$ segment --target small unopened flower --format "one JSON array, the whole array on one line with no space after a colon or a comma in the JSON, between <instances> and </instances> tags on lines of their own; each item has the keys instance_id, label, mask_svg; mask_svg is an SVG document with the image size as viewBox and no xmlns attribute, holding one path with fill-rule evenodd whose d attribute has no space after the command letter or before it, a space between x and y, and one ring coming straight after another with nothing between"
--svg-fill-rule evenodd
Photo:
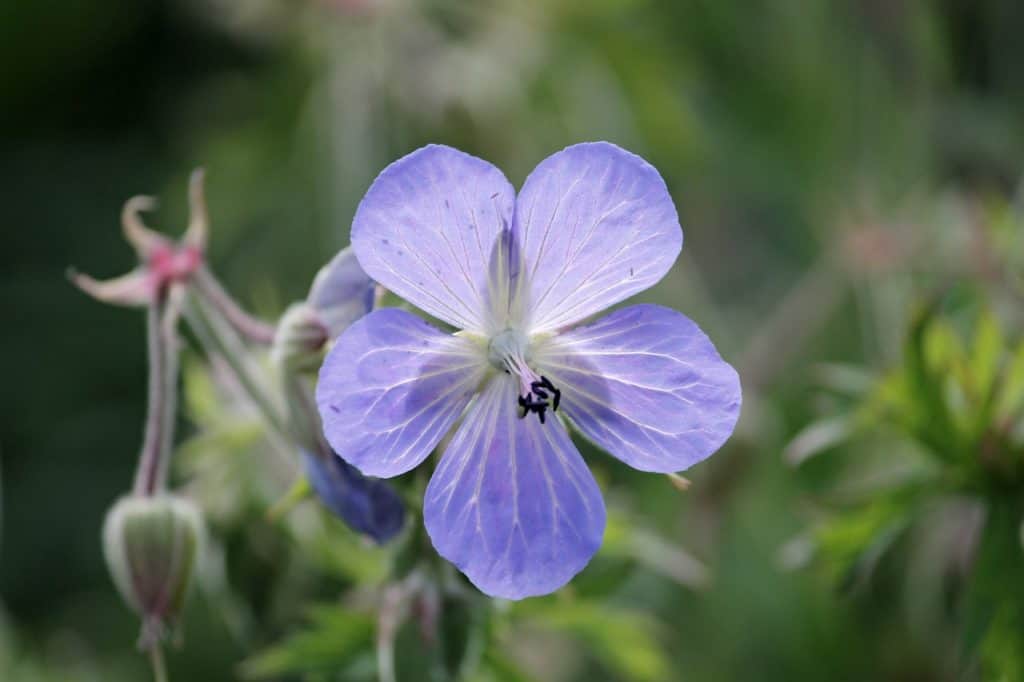
<instances>
[{"instance_id":1,"label":"small unopened flower","mask_svg":"<svg viewBox=\"0 0 1024 682\"><path fill-rule=\"evenodd\" d=\"M145 196L137 196L124 203L121 220L125 237L135 249L140 262L139 267L123 276L108 280L97 280L87 275L72 271L69 276L77 286L98 300L108 303L132 306L148 306L176 285L182 285L203 266L208 230L208 220L203 187L203 171L197 170L192 175L189 189L190 221L181 242L175 242L146 226L139 213L156 208L155 199Z\"/></svg>"},{"instance_id":2,"label":"small unopened flower","mask_svg":"<svg viewBox=\"0 0 1024 682\"><path fill-rule=\"evenodd\" d=\"M376 284L361 268L351 248L345 248L317 273L306 300L289 307L278 324L273 344L274 359L281 366L294 371L319 368L325 346L358 319L372 310Z\"/></svg>"},{"instance_id":3,"label":"small unopened flower","mask_svg":"<svg viewBox=\"0 0 1024 682\"><path fill-rule=\"evenodd\" d=\"M303 459L307 480L324 505L353 529L368 536L378 543L384 543L391 539L403 528L405 508L400 496L384 481L368 478L347 462L333 454L325 457L303 450Z\"/></svg>"},{"instance_id":4,"label":"small unopened flower","mask_svg":"<svg viewBox=\"0 0 1024 682\"><path fill-rule=\"evenodd\" d=\"M657 283L671 267L682 246L682 233L671 197L657 171L642 159L606 142L573 146L544 160L530 175L518 196L498 168L446 146L427 146L390 165L375 181L359 206L352 228L353 249L363 269L382 285L460 332L444 333L414 314L395 309L377 309L341 334L321 369L316 397L328 440L338 453L369 476L399 476L422 462L462 416L462 421L433 474L425 495L424 521L435 548L485 593L512 599L557 590L586 565L601 543L606 515L600 492L563 424L563 417L598 445L637 470L665 473L681 471L713 454L732 433L741 406L739 377L696 324L675 311L655 305L627 306L580 328L573 325Z\"/></svg>"},{"instance_id":5,"label":"small unopened flower","mask_svg":"<svg viewBox=\"0 0 1024 682\"><path fill-rule=\"evenodd\" d=\"M278 324L272 348L273 358L282 370L289 399L300 406L309 405L313 424L306 421L301 428L308 435L306 447L301 452L306 477L313 490L328 509L354 530L368 536L378 543L384 543L394 537L402 528L405 516L405 507L401 498L386 482L365 476L356 468L335 454L323 440L321 426L306 385L299 373L318 368L322 362L324 348L354 322L372 310L376 285L360 266L350 247L343 250L318 272L305 300L290 306Z\"/></svg>"},{"instance_id":6,"label":"small unopened flower","mask_svg":"<svg viewBox=\"0 0 1024 682\"><path fill-rule=\"evenodd\" d=\"M202 524L199 510L187 499L167 494L152 496L129 496L121 498L108 512L103 529L104 555L115 584L122 597L143 618L140 646L147 649L156 645L174 625L181 611L196 564L202 533Z\"/></svg>"}]
</instances>

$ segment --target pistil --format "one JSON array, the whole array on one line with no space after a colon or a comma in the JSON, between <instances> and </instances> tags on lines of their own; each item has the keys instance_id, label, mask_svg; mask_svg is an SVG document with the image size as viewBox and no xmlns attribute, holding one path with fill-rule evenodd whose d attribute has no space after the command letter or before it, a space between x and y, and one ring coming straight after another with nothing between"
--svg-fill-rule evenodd
<instances>
[{"instance_id":1,"label":"pistil","mask_svg":"<svg viewBox=\"0 0 1024 682\"><path fill-rule=\"evenodd\" d=\"M523 410L520 417L524 418L532 412L537 415L541 423L545 423L546 410L550 407L553 411L557 411L561 397L561 393L548 378L537 374L529 365L530 345L526 336L517 330L507 329L492 338L489 347L489 360L495 368L516 376L519 382L519 390L517 400L518 406Z\"/></svg>"}]
</instances>

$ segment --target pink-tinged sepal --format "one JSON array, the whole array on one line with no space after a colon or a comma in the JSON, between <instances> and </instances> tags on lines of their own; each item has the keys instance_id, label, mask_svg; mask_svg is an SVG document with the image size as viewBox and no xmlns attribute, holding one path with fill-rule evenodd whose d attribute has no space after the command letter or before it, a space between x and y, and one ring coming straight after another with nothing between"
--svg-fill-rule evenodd
<instances>
[{"instance_id":1,"label":"pink-tinged sepal","mask_svg":"<svg viewBox=\"0 0 1024 682\"><path fill-rule=\"evenodd\" d=\"M135 250L140 262L140 267L123 276L107 280L98 280L88 275L72 270L68 276L74 284L94 298L106 303L130 306L145 306L151 304L174 285L188 282L204 265L207 237L208 221L203 189L203 172L197 169L191 176L189 196L190 210L189 225L181 241L177 243L147 226L139 214L156 208L156 200L147 196L135 196L124 204L121 215L122 228L126 240Z\"/></svg>"},{"instance_id":2,"label":"pink-tinged sepal","mask_svg":"<svg viewBox=\"0 0 1024 682\"><path fill-rule=\"evenodd\" d=\"M145 268L139 268L121 276L107 280L97 280L85 274L72 270L67 273L70 281L87 294L99 301L110 304L134 307L147 306L153 300L153 282Z\"/></svg>"}]
</instances>

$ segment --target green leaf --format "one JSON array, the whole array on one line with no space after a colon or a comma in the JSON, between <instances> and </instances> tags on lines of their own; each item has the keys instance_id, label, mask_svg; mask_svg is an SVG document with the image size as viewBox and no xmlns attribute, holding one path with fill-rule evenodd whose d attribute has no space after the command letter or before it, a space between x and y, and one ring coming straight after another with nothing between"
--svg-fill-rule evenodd
<instances>
[{"instance_id":1,"label":"green leaf","mask_svg":"<svg viewBox=\"0 0 1024 682\"><path fill-rule=\"evenodd\" d=\"M924 361L929 372L936 377L947 375L950 369L964 367L967 361L967 353L959 334L949 321L943 318L935 316L928 319L923 331L922 344L922 350Z\"/></svg>"},{"instance_id":2,"label":"green leaf","mask_svg":"<svg viewBox=\"0 0 1024 682\"><path fill-rule=\"evenodd\" d=\"M972 397L980 403L987 401L992 392L999 369L1005 343L1005 339L997 317L990 310L985 309L976 321L968 367Z\"/></svg>"},{"instance_id":3,"label":"green leaf","mask_svg":"<svg viewBox=\"0 0 1024 682\"><path fill-rule=\"evenodd\" d=\"M985 679L1000 682L1018 682L1024 679L1024 642L1021 633L1021 624L1014 616L1011 608L1001 608L994 617L981 643L980 654Z\"/></svg>"},{"instance_id":4,"label":"green leaf","mask_svg":"<svg viewBox=\"0 0 1024 682\"><path fill-rule=\"evenodd\" d=\"M985 525L974 563L969 588L965 596L964 641L966 653L980 656L984 675L982 679L1003 680L1024 680L1024 588L1017 576L1024 574L1024 555L1020 543L1021 505L1014 495L1007 498L990 499Z\"/></svg>"},{"instance_id":5,"label":"green leaf","mask_svg":"<svg viewBox=\"0 0 1024 682\"><path fill-rule=\"evenodd\" d=\"M709 571L703 563L680 546L643 527L625 514L613 509L608 512L606 530L598 570L603 567L606 571L605 579L610 586L618 582L617 578L622 578L622 569L631 565L636 565L690 589L697 590L706 588L710 582ZM588 569L584 574L585 579L592 569ZM602 593L597 589L595 596ZM624 567L622 560L629 564Z\"/></svg>"},{"instance_id":6,"label":"green leaf","mask_svg":"<svg viewBox=\"0 0 1024 682\"><path fill-rule=\"evenodd\" d=\"M308 615L309 624L280 643L245 661L240 668L240 675L246 679L264 679L285 675L333 672L338 672L357 662L362 652L373 647L375 624L373 619L367 614L350 611L334 604L313 606Z\"/></svg>"},{"instance_id":7,"label":"green leaf","mask_svg":"<svg viewBox=\"0 0 1024 682\"><path fill-rule=\"evenodd\" d=\"M877 564L911 524L913 516L912 511L919 498L915 488L875 499L866 505L836 515L817 529L815 535L819 555L832 579L845 588L857 586L870 579Z\"/></svg>"},{"instance_id":8,"label":"green leaf","mask_svg":"<svg viewBox=\"0 0 1024 682\"><path fill-rule=\"evenodd\" d=\"M1024 342L1020 342L1010 360L1005 371L996 403L995 414L1000 421L1007 421L1019 415L1024 408Z\"/></svg>"},{"instance_id":9,"label":"green leaf","mask_svg":"<svg viewBox=\"0 0 1024 682\"><path fill-rule=\"evenodd\" d=\"M962 352L955 337L945 325L937 324L936 312L938 304L933 302L917 314L912 325L905 348L905 378L911 401L910 426L915 437L929 448L933 454L944 460L952 460L962 453L961 439L945 400L946 392L945 380L949 376L948 367L961 360Z\"/></svg>"},{"instance_id":10,"label":"green leaf","mask_svg":"<svg viewBox=\"0 0 1024 682\"><path fill-rule=\"evenodd\" d=\"M799 432L786 447L783 453L784 461L793 466L799 466L807 460L840 444L850 435L852 430L850 420L844 416L839 416L820 420L809 425Z\"/></svg>"},{"instance_id":11,"label":"green leaf","mask_svg":"<svg viewBox=\"0 0 1024 682\"><path fill-rule=\"evenodd\" d=\"M531 682L532 678L514 663L490 646L485 653L479 670L468 678L470 682Z\"/></svg>"},{"instance_id":12,"label":"green leaf","mask_svg":"<svg viewBox=\"0 0 1024 682\"><path fill-rule=\"evenodd\" d=\"M448 595L442 597L441 612L441 642L445 668L453 679L462 679L464 671L472 670L483 646L490 608L485 599L474 594L462 595Z\"/></svg>"},{"instance_id":13,"label":"green leaf","mask_svg":"<svg viewBox=\"0 0 1024 682\"><path fill-rule=\"evenodd\" d=\"M600 602L545 599L516 605L518 613L525 615L530 623L538 628L559 631L572 635L586 644L590 654L612 673L616 679L635 680L639 682L666 680L670 667L666 654L657 642L658 627L656 621L643 612L621 609Z\"/></svg>"}]
</instances>

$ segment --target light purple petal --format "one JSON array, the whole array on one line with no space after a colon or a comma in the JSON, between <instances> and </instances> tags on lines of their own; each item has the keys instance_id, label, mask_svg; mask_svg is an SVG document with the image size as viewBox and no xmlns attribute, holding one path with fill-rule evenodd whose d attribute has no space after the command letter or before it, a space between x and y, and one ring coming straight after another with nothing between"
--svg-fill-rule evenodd
<instances>
[{"instance_id":1,"label":"light purple petal","mask_svg":"<svg viewBox=\"0 0 1024 682\"><path fill-rule=\"evenodd\" d=\"M481 380L486 361L481 350L462 338L442 333L421 319L405 311L387 308L375 311L357 321L342 334L328 354L320 371L316 399L327 439L336 452L368 476L389 477L408 471L425 459L464 409Z\"/></svg>"},{"instance_id":2,"label":"light purple petal","mask_svg":"<svg viewBox=\"0 0 1024 682\"><path fill-rule=\"evenodd\" d=\"M545 159L529 176L517 200L513 231L522 259L522 275L527 291L526 307L531 310L530 325L534 331L557 330L585 318L654 285L667 273L680 251L683 237L674 205L660 174L644 160L608 142L575 145Z\"/></svg>"},{"instance_id":3,"label":"light purple petal","mask_svg":"<svg viewBox=\"0 0 1024 682\"><path fill-rule=\"evenodd\" d=\"M351 247L340 251L331 261L320 270L315 278L306 300L317 312L321 320L328 330L329 338L334 339L351 324L372 309L375 284L361 267Z\"/></svg>"},{"instance_id":4,"label":"light purple petal","mask_svg":"<svg viewBox=\"0 0 1024 682\"><path fill-rule=\"evenodd\" d=\"M596 322L550 339L533 354L540 371L562 390L561 407L582 432L607 451L636 469L665 473L683 470L713 454L730 437L740 412L741 389L737 372L720 357L711 341L696 324L678 312L656 305L635 305L614 312Z\"/></svg>"},{"instance_id":5,"label":"light purple petal","mask_svg":"<svg viewBox=\"0 0 1024 682\"><path fill-rule=\"evenodd\" d=\"M448 147L432 145L415 151L390 165L377 177L359 206L352 226L352 245L365 272L387 288L432 315L462 329L483 330L487 329L488 267L497 236L508 227L513 211L514 191L502 173L491 164Z\"/></svg>"},{"instance_id":6,"label":"light purple petal","mask_svg":"<svg viewBox=\"0 0 1024 682\"><path fill-rule=\"evenodd\" d=\"M520 420L515 381L507 375L494 377L468 412L464 422L444 454L426 490L424 514L425 525L437 551L463 571L480 590L492 596L514 599L550 593L564 585L587 564L600 545L605 525L605 510L599 489L559 419L550 417L544 425L533 415Z\"/></svg>"}]
</instances>

